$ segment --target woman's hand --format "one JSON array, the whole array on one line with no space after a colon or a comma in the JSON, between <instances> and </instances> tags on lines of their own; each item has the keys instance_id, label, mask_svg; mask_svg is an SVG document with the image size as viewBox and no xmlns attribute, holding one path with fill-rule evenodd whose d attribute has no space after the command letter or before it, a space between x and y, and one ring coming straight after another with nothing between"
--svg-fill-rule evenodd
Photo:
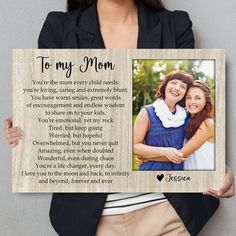
<instances>
[{"instance_id":1,"label":"woman's hand","mask_svg":"<svg viewBox=\"0 0 236 236\"><path fill-rule=\"evenodd\" d=\"M11 117L4 119L4 133L7 140L11 148L13 148L18 145L19 141L21 140L23 136L22 131L19 127L13 127L12 119Z\"/></svg>"},{"instance_id":2,"label":"woman's hand","mask_svg":"<svg viewBox=\"0 0 236 236\"><path fill-rule=\"evenodd\" d=\"M229 198L234 196L235 189L234 186L234 177L232 171L229 166L226 166L226 173L224 181L224 185L218 190L210 189L206 192L202 194L206 195L210 195L217 198Z\"/></svg>"},{"instance_id":3,"label":"woman's hand","mask_svg":"<svg viewBox=\"0 0 236 236\"><path fill-rule=\"evenodd\" d=\"M146 160L143 158L139 156L136 156L136 161L138 166L142 165L143 163L149 161L147 160Z\"/></svg>"},{"instance_id":4,"label":"woman's hand","mask_svg":"<svg viewBox=\"0 0 236 236\"><path fill-rule=\"evenodd\" d=\"M183 153L174 148L163 148L164 151L163 152L161 157L154 157L150 158L138 156L136 156L136 159L137 163L139 166L145 162L152 161L158 161L165 162L170 161L178 164L182 163L185 159L184 157L183 159Z\"/></svg>"},{"instance_id":5,"label":"woman's hand","mask_svg":"<svg viewBox=\"0 0 236 236\"><path fill-rule=\"evenodd\" d=\"M171 162L179 164L183 162L186 159L184 158L183 157L183 153L174 148L164 148L163 155L164 156L168 158Z\"/></svg>"}]
</instances>

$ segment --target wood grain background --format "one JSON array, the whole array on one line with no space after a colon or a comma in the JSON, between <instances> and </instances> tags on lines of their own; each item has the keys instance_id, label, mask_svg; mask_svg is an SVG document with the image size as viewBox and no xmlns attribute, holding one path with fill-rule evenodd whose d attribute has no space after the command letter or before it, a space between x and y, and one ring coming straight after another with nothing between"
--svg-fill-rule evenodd
<instances>
[{"instance_id":1,"label":"wood grain background","mask_svg":"<svg viewBox=\"0 0 236 236\"><path fill-rule=\"evenodd\" d=\"M100 49L94 50L64 50L15 49L13 53L13 120L14 126L19 126L23 129L24 136L19 145L13 149L12 178L12 188L13 192L155 192L202 192L211 187L216 189L222 185L225 171L225 54L223 50L217 49L210 49L178 50L174 49L162 50L151 49L145 50L136 50L132 49L128 50L108 49L104 50ZM211 59L215 60L215 82L216 136L215 151L216 169L213 171L132 171L132 59ZM26 104L30 102L29 96L22 94L23 88L32 88L32 79L41 80L65 80L65 76L64 72L49 70L42 75L38 63L35 59L38 55L45 56L49 56L52 61L62 60L67 61L72 61L76 65L80 65L85 55L91 57L97 56L102 61L112 61L116 66L115 71L101 71L95 74L94 70L90 70L83 74L77 69L74 69L71 80L93 80L100 79L109 81L116 80L120 81L120 87L127 88L128 92L120 95L125 103L125 108L121 109L106 109L107 116L113 117L114 122L104 129L102 140L118 140L119 144L112 155L114 158L115 167L112 171L115 173L128 173L128 176L105 176L100 177L88 176L79 177L80 180L104 180L104 183L56 184L43 183L38 183L39 177L35 176L22 176L22 170L33 173L51 171L46 169L37 169L35 165L37 161L37 154L38 148L32 145L32 140L39 140L50 141L48 134L49 131L47 126L39 125L37 117L43 117L45 109L26 109ZM174 177L182 176L190 177L192 181L173 181L167 182L166 177L170 174ZM157 175L164 174L163 181L157 181ZM101 164L100 162L94 163L90 161L84 162L83 160L83 164ZM65 179L65 177L51 176L55 179ZM105 180L111 180L112 184L106 183ZM64 171L70 170L64 167ZM75 148L72 145L68 148ZM76 157L79 154L72 154ZM58 172L63 170L58 168ZM100 170L103 174L105 170ZM78 169L74 171L81 172ZM53 171L57 171L56 167Z\"/></svg>"}]
</instances>

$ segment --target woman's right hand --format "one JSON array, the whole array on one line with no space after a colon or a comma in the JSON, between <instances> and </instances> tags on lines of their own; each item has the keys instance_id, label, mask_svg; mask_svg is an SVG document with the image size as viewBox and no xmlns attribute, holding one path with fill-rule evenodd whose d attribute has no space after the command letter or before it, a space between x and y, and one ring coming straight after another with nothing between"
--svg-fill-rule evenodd
<instances>
[{"instance_id":1,"label":"woman's right hand","mask_svg":"<svg viewBox=\"0 0 236 236\"><path fill-rule=\"evenodd\" d=\"M183 153L174 148L170 148L172 147L168 148L164 148L164 156L168 158L171 162L179 164L183 162L186 159L182 156L184 156Z\"/></svg>"},{"instance_id":2,"label":"woman's right hand","mask_svg":"<svg viewBox=\"0 0 236 236\"><path fill-rule=\"evenodd\" d=\"M13 148L18 145L19 141L21 140L23 136L22 131L19 127L13 127L12 118L13 117L9 117L4 120L4 133L7 140L11 148Z\"/></svg>"},{"instance_id":3,"label":"woman's right hand","mask_svg":"<svg viewBox=\"0 0 236 236\"><path fill-rule=\"evenodd\" d=\"M169 148L165 147L163 153L161 157L154 157L150 158L144 157L136 156L136 161L139 166L145 162L152 161L158 161L165 162L169 160L170 161L174 163L180 164L181 163L186 159L183 157L183 153L174 148Z\"/></svg>"}]
</instances>

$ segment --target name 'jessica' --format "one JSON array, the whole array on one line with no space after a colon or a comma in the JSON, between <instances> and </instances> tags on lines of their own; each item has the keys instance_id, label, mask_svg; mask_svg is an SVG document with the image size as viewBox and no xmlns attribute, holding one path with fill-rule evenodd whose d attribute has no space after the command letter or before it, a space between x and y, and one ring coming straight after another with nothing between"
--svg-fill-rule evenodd
<instances>
[{"instance_id":1,"label":"name 'jessica'","mask_svg":"<svg viewBox=\"0 0 236 236\"><path fill-rule=\"evenodd\" d=\"M83 60L83 64L82 65L81 64L79 68L82 73L85 73L89 68L90 67L95 68L93 69L97 72L99 72L99 70L114 70L115 68L115 64L113 64L113 63L109 61L105 62L99 62L97 58L97 57L90 58L86 56L85 56Z\"/></svg>"},{"instance_id":2,"label":"name 'jessica'","mask_svg":"<svg viewBox=\"0 0 236 236\"><path fill-rule=\"evenodd\" d=\"M191 177L187 176L178 176L170 174L167 174L166 181L167 182L172 182L170 181L175 182L190 181L191 181Z\"/></svg>"}]
</instances>

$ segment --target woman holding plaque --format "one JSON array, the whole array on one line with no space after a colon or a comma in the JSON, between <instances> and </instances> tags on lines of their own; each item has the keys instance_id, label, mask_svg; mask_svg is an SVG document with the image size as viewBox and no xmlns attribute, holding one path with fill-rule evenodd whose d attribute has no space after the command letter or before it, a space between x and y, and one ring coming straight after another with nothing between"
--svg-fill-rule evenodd
<instances>
[{"instance_id":1,"label":"woman holding plaque","mask_svg":"<svg viewBox=\"0 0 236 236\"><path fill-rule=\"evenodd\" d=\"M189 194L181 193L170 194L155 193L117 194L99 193L54 193L52 200L50 212L50 220L57 233L61 236L95 236L146 235L196 235L214 213L219 204L218 199L198 193ZM68 0L68 13L54 12L49 13L41 31L38 42L39 48L194 48L194 39L192 31L192 24L187 13L180 11L167 11L160 0ZM12 148L20 142L21 132L12 123L12 119L5 119L5 134ZM222 188L222 193L218 196L232 196L233 182L232 174L230 170L226 173L226 184ZM215 191L207 194L218 195ZM206 207L197 207L202 204Z\"/></svg>"}]
</instances>

